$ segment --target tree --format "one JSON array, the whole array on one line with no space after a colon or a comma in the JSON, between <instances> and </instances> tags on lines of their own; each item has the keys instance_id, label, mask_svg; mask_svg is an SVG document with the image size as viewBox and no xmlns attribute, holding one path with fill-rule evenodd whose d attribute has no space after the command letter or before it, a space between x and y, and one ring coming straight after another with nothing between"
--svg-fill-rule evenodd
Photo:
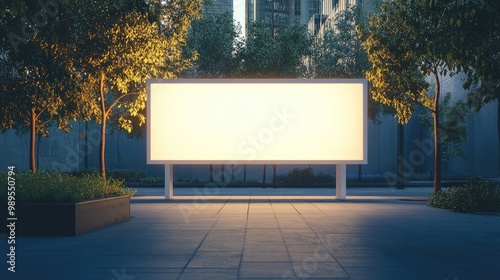
<instances>
[{"instance_id":1,"label":"tree","mask_svg":"<svg viewBox=\"0 0 500 280\"><path fill-rule=\"evenodd\" d=\"M69 132L70 127L68 119L75 117L73 103L73 78L71 65L64 61L56 61L57 54L60 50L57 41L57 35L53 30L58 21L53 19L49 21L50 11L41 10L37 3L21 1L11 1L8 6L3 3L0 7L0 62L0 70L2 78L0 82L0 127L4 131L15 127L18 131L30 133L30 168L33 174L37 172L36 155L36 136L41 135L46 137L50 134L46 128L56 121L59 129ZM31 19L27 19L27 15L35 15Z\"/></svg>"},{"instance_id":2,"label":"tree","mask_svg":"<svg viewBox=\"0 0 500 280\"><path fill-rule=\"evenodd\" d=\"M183 69L189 66L192 58L182 58L182 48L185 44L188 27L192 19L198 17L202 1L149 1L148 5L140 1L128 1L110 0L96 2L95 1L76 1L69 7L68 20L72 29L68 31L70 40L66 43L75 47L70 48L79 74L79 82L81 93L79 101L83 118L87 120L94 117L101 126L100 157L100 170L104 179L106 175L105 162L106 128L107 120L114 119L119 129L131 132L134 128L134 123L141 125L145 122L144 110L146 99L146 81L150 78L176 78Z\"/></svg>"},{"instance_id":3,"label":"tree","mask_svg":"<svg viewBox=\"0 0 500 280\"><path fill-rule=\"evenodd\" d=\"M249 34L246 39L243 47L239 53L240 68L238 75L247 78L293 78L304 77L306 74L306 68L303 61L305 57L309 54L312 41L308 33L305 25L296 24L278 32L274 35L269 32L269 29L262 24L257 22L251 25L249 29Z\"/></svg>"},{"instance_id":4,"label":"tree","mask_svg":"<svg viewBox=\"0 0 500 280\"><path fill-rule=\"evenodd\" d=\"M328 19L325 24L322 32L314 41L311 58L311 69L315 78L364 78L366 72L370 67L367 55L361 44L356 32L356 26L364 20L364 16L360 6L346 6L346 9L340 12L332 19Z\"/></svg>"},{"instance_id":5,"label":"tree","mask_svg":"<svg viewBox=\"0 0 500 280\"><path fill-rule=\"evenodd\" d=\"M372 67L367 73L367 78L373 84L372 92L375 100L395 108L399 123L406 123L411 117L415 106L420 105L431 113L433 120L434 142L434 191L439 192L441 179L441 159L439 122L440 116L439 105L441 90L441 77L453 73L456 69L448 54L452 44L456 42L457 38L453 36L455 32L448 16L450 4L445 1L439 1L430 8L428 0L407 1L403 0L390 0L383 3L379 14L371 15L367 26L358 29ZM433 80L434 92L427 94L430 83L426 81L425 77L430 75Z\"/></svg>"},{"instance_id":6,"label":"tree","mask_svg":"<svg viewBox=\"0 0 500 280\"><path fill-rule=\"evenodd\" d=\"M458 0L450 8L450 13L449 17L450 23L454 28L458 41L453 44L448 54L450 60L461 70L467 74L467 78L463 84L463 88L471 90L467 97L468 104L478 112L485 104L496 101L498 103L497 112L497 120L498 148L500 151L500 19L498 15L500 12L500 2L496 0ZM430 1L430 5L437 5L438 2ZM500 166L500 156L499 158L499 168Z\"/></svg>"},{"instance_id":7,"label":"tree","mask_svg":"<svg viewBox=\"0 0 500 280\"><path fill-rule=\"evenodd\" d=\"M230 76L236 69L238 65L235 55L241 47L241 27L234 22L231 13L227 12L217 15L208 14L193 22L191 28L185 49L185 53L188 58L197 53L197 58L193 63L194 67L190 71L189 76L204 78L222 78Z\"/></svg>"},{"instance_id":8,"label":"tree","mask_svg":"<svg viewBox=\"0 0 500 280\"><path fill-rule=\"evenodd\" d=\"M451 102L451 93L447 92L439 105L440 106L439 110L441 115L439 131L441 136L441 142L444 146L443 147L442 159L448 161L455 157L460 157L465 158L465 154L460 146L466 141L467 135L467 131L463 121L470 115L466 103L460 99L455 102ZM420 117L425 125L432 128L432 120L429 114L421 114Z\"/></svg>"}]
</instances>

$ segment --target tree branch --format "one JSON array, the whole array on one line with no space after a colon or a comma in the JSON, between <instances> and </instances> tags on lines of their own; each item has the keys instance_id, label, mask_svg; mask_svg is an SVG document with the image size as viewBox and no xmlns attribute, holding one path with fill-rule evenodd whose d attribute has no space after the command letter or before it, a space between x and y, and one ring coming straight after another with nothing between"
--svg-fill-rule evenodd
<instances>
[{"instance_id":1,"label":"tree branch","mask_svg":"<svg viewBox=\"0 0 500 280\"><path fill-rule=\"evenodd\" d=\"M108 108L105 113L107 115L108 115L113 107L116 106L121 99L127 96L134 95L139 95L139 93L129 93L125 94L116 99L109 107L108 105Z\"/></svg>"}]
</instances>

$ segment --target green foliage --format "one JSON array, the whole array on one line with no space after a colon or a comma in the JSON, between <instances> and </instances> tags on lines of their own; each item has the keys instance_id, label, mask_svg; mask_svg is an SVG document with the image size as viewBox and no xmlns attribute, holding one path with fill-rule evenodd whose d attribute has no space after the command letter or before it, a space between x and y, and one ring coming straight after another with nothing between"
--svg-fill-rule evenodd
<instances>
[{"instance_id":1,"label":"green foliage","mask_svg":"<svg viewBox=\"0 0 500 280\"><path fill-rule=\"evenodd\" d=\"M103 133L107 121L112 120L116 128L129 132L136 131L145 123L146 81L150 78L175 78L191 63L194 57L182 58L182 48L185 44L189 26L192 20L200 16L202 1L120 0L91 1L87 0L64 0L65 4L52 5L53 10L43 10L37 1L14 0L9 3L0 2L0 73L3 77L0 81L0 124L2 129L15 129L31 128L32 134L48 135L46 127L56 120L60 129L70 130L68 119L80 118L88 121L94 119L103 125ZM34 141L31 142L32 171L36 170L34 163ZM101 152L101 166L104 171L104 148ZM105 143L104 132L101 141Z\"/></svg>"},{"instance_id":2,"label":"green foliage","mask_svg":"<svg viewBox=\"0 0 500 280\"><path fill-rule=\"evenodd\" d=\"M206 77L212 78L217 77L221 78L230 76L235 71L238 66L238 62L235 55L242 46L241 36L241 27L235 23L231 13L227 12L219 15L205 15L200 19L193 21L185 49L184 54L191 58L194 55L198 58L193 62L194 68L188 70L185 76Z\"/></svg>"},{"instance_id":3,"label":"green foliage","mask_svg":"<svg viewBox=\"0 0 500 280\"><path fill-rule=\"evenodd\" d=\"M87 121L93 119L101 124L100 170L105 178L105 139L107 122L111 120L115 128L123 130L129 133L139 131L136 135L140 135L145 121L146 89L147 80L153 78L176 78L192 61L194 57L186 58L182 56L182 49L186 43L188 28L192 20L200 16L202 1L184 1L176 0L168 1L154 0L145 2L139 1L106 0L100 1L78 0L70 0L60 17L64 27L58 30L63 37L59 45L63 46L63 57L72 62L78 77L79 92L77 101L79 117Z\"/></svg>"},{"instance_id":4,"label":"green foliage","mask_svg":"<svg viewBox=\"0 0 500 280\"><path fill-rule=\"evenodd\" d=\"M366 25L358 27L358 31L372 67L367 73L367 79L372 85L371 93L374 99L395 109L397 118L399 123L407 123L412 116L416 106L421 106L431 112L434 122L434 140L435 144L434 161L434 188L435 192L439 191L441 174L441 143L439 125L440 112L439 107L441 88L441 77L454 75L461 70L461 64L456 61L450 53L455 47L464 43L458 33L460 28L450 21L450 17L457 5L454 1L440 1L418 0L385 0L382 5L380 13L371 15ZM432 85L424 79L430 75L433 79L434 92L427 91Z\"/></svg>"},{"instance_id":5,"label":"green foliage","mask_svg":"<svg viewBox=\"0 0 500 280\"><path fill-rule=\"evenodd\" d=\"M482 180L480 181L472 181L462 186L451 187L445 190L434 193L428 201L429 206L433 207L446 209L457 212L471 213L476 212L500 212L500 187L496 184Z\"/></svg>"},{"instance_id":6,"label":"green foliage","mask_svg":"<svg viewBox=\"0 0 500 280\"><path fill-rule=\"evenodd\" d=\"M75 82L72 68L68 60L56 60L61 50L57 43L58 37L55 29L58 23L57 18L48 14L42 14L46 17L32 18L36 13L40 15L41 7L34 1L19 1L15 0L0 6L0 67L0 128L3 132L9 129L15 129L19 132L30 132L33 139L38 135L47 137L49 133L48 127L56 122L59 129L69 132L70 128L69 120L75 118L74 93ZM35 154L35 140L31 140L30 148L31 170L36 173ZM35 24L28 25L29 20L37 22Z\"/></svg>"},{"instance_id":7,"label":"green foliage","mask_svg":"<svg viewBox=\"0 0 500 280\"><path fill-rule=\"evenodd\" d=\"M500 1L496 0L460 0L448 5L449 10L448 14L451 26L454 27L455 36L457 40L454 41L448 55L449 60L467 74L467 79L465 79L463 85L465 89L472 89L472 91L468 96L469 105L478 110L486 103L496 100L500 97L500 58L500 16Z\"/></svg>"},{"instance_id":8,"label":"green foliage","mask_svg":"<svg viewBox=\"0 0 500 280\"><path fill-rule=\"evenodd\" d=\"M141 182L151 184L164 184L164 177L155 177L147 176L141 180Z\"/></svg>"},{"instance_id":9,"label":"green foliage","mask_svg":"<svg viewBox=\"0 0 500 280\"><path fill-rule=\"evenodd\" d=\"M143 182L147 177L147 176L146 172L142 170L120 169L111 169L107 171L107 176L118 180L122 180L126 182Z\"/></svg>"},{"instance_id":10,"label":"green foliage","mask_svg":"<svg viewBox=\"0 0 500 280\"><path fill-rule=\"evenodd\" d=\"M30 172L20 172L15 175L16 189L16 201L31 202L79 202L102 198L119 196L124 195L133 195L135 191L125 187L122 180L114 179L109 179L105 181L98 173L86 174L80 177L68 174L56 172L41 172L34 174ZM0 200L6 201L7 188L7 184L3 183L1 187ZM7 173L0 173L1 182L7 182Z\"/></svg>"},{"instance_id":11,"label":"green foliage","mask_svg":"<svg viewBox=\"0 0 500 280\"><path fill-rule=\"evenodd\" d=\"M447 146L442 153L442 155L444 160L449 160L455 157L461 157L465 159L465 154L460 146L466 141L467 135L467 130L464 124L465 120L470 114L469 108L465 102L461 100L458 100L452 104L451 98L451 94L448 91L439 105L440 117L439 128L441 143ZM427 112L420 114L421 121L429 128L429 132L432 136L433 131L432 127L432 117Z\"/></svg>"},{"instance_id":12,"label":"green foliage","mask_svg":"<svg viewBox=\"0 0 500 280\"><path fill-rule=\"evenodd\" d=\"M142 170L128 169L110 169L106 171L108 177L127 182L143 182L147 177L146 172ZM66 174L78 177L81 177L97 173L97 170L73 170L75 171L63 172Z\"/></svg>"},{"instance_id":13,"label":"green foliage","mask_svg":"<svg viewBox=\"0 0 500 280\"><path fill-rule=\"evenodd\" d=\"M429 9L426 0L408 1L402 0L384 1L380 13L370 15L368 24L356 27L373 68L367 71L367 79L372 85L371 93L374 99L395 109L399 123L407 123L412 115L415 105L421 105L430 110L434 110L434 103L433 96L427 96L427 90L429 85L423 78L433 70L436 76L443 70L442 59L444 54L440 45L446 38L442 31L443 20L441 20L439 15Z\"/></svg>"},{"instance_id":14,"label":"green foliage","mask_svg":"<svg viewBox=\"0 0 500 280\"><path fill-rule=\"evenodd\" d=\"M264 25L260 23L255 23L250 26L248 35L243 48L238 54L238 58L241 64L238 75L245 78L293 78L304 77L306 74L306 68L304 64L304 57L310 53L310 48L312 41L305 25L296 24L289 27L274 34Z\"/></svg>"},{"instance_id":15,"label":"green foliage","mask_svg":"<svg viewBox=\"0 0 500 280\"><path fill-rule=\"evenodd\" d=\"M423 76L436 73L443 75L464 71L468 76L464 81L464 87L477 89L468 96L470 105L479 110L484 103L494 100L500 95L500 48L500 19L498 15L500 11L500 0L470 0L450 1L416 0L412 1L398 0L387 0L382 2L381 12L370 17L368 25L357 29L363 40L363 44L369 55L369 59L374 65L373 70L368 73L368 78L374 85L377 92L376 99L397 109L398 119L406 123L410 118L415 104L420 104L432 111L432 96L426 97L425 93L428 85L420 79Z\"/></svg>"},{"instance_id":16,"label":"green foliage","mask_svg":"<svg viewBox=\"0 0 500 280\"><path fill-rule=\"evenodd\" d=\"M336 14L335 18L327 20L322 30L322 33L317 35L312 45L309 65L311 73L314 78L365 78L367 72L371 66L366 51L362 48L360 37L355 30L357 26L364 24L366 18L360 6L352 6L348 5L345 9ZM379 114L388 114L394 112L389 107L374 100L370 93L368 108L368 115L372 120L376 121Z\"/></svg>"},{"instance_id":17,"label":"green foliage","mask_svg":"<svg viewBox=\"0 0 500 280\"><path fill-rule=\"evenodd\" d=\"M311 59L311 66L314 78L364 78L366 71L371 67L366 53L362 47L358 36L356 33L356 25L365 19L360 7L356 6L347 6L346 9L338 13L335 18L326 22L322 34L315 39L312 50Z\"/></svg>"}]
</instances>

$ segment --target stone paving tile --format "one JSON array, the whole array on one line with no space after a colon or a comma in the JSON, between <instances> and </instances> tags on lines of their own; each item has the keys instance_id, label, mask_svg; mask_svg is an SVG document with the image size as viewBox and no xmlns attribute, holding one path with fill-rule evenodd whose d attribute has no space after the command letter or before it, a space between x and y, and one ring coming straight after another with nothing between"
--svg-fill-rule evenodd
<instances>
[{"instance_id":1,"label":"stone paving tile","mask_svg":"<svg viewBox=\"0 0 500 280\"><path fill-rule=\"evenodd\" d=\"M300 262L293 262L293 269L298 278L304 279L313 278L343 279L350 277L337 262L321 262L314 258L307 258Z\"/></svg>"},{"instance_id":2,"label":"stone paving tile","mask_svg":"<svg viewBox=\"0 0 500 280\"><path fill-rule=\"evenodd\" d=\"M312 255L316 253L317 252L327 252L327 248L325 246L321 245L286 245L287 249L291 256L292 255Z\"/></svg>"},{"instance_id":3,"label":"stone paving tile","mask_svg":"<svg viewBox=\"0 0 500 280\"><path fill-rule=\"evenodd\" d=\"M242 262L246 263L247 262L286 262L290 261L289 255L287 251L263 251L249 250L245 250L244 249L243 254Z\"/></svg>"},{"instance_id":4,"label":"stone paving tile","mask_svg":"<svg viewBox=\"0 0 500 280\"><path fill-rule=\"evenodd\" d=\"M203 242L202 244L199 248L198 251L205 251L211 252L216 251L229 252L242 251L243 249L243 240L239 241L228 242L223 240L213 240L215 241Z\"/></svg>"},{"instance_id":5,"label":"stone paving tile","mask_svg":"<svg viewBox=\"0 0 500 280\"><path fill-rule=\"evenodd\" d=\"M244 278L258 278L267 279L272 278L291 277L295 277L295 272L294 274L292 263L288 262L271 262L273 263L265 262L245 262L241 264L239 277Z\"/></svg>"},{"instance_id":6,"label":"stone paving tile","mask_svg":"<svg viewBox=\"0 0 500 280\"><path fill-rule=\"evenodd\" d=\"M173 268L182 269L189 261L192 255L180 255L176 254L168 255L155 255L157 254L147 255L144 254L140 255L130 254L128 255L113 255L99 256L99 255L88 258L75 265L76 268L88 269L97 268L108 268L110 269L122 267L140 269L138 268L156 269Z\"/></svg>"},{"instance_id":7,"label":"stone paving tile","mask_svg":"<svg viewBox=\"0 0 500 280\"><path fill-rule=\"evenodd\" d=\"M403 267L357 267L359 266L352 267L342 266L351 279L384 280L420 280L424 279L449 280L455 280L455 278L436 278L438 277L422 278L418 273L418 271L411 269ZM462 278L456 279L458 280Z\"/></svg>"},{"instance_id":8,"label":"stone paving tile","mask_svg":"<svg viewBox=\"0 0 500 280\"><path fill-rule=\"evenodd\" d=\"M182 273L178 279L181 280L199 280L204 279L231 280L238 279L238 269L185 269Z\"/></svg>"},{"instance_id":9,"label":"stone paving tile","mask_svg":"<svg viewBox=\"0 0 500 280\"><path fill-rule=\"evenodd\" d=\"M283 243L279 243L267 242L265 243L261 242L258 242L254 243L245 243L245 250L263 252L283 252L287 251L287 249Z\"/></svg>"},{"instance_id":10,"label":"stone paving tile","mask_svg":"<svg viewBox=\"0 0 500 280\"><path fill-rule=\"evenodd\" d=\"M187 266L188 269L195 268L225 268L223 269L230 268L239 268L240 263L241 259L241 252L200 252L202 251L196 253Z\"/></svg>"},{"instance_id":11,"label":"stone paving tile","mask_svg":"<svg viewBox=\"0 0 500 280\"><path fill-rule=\"evenodd\" d=\"M127 269L123 268L109 269L84 269L86 270L79 269L58 275L54 280L90 280L88 279L97 280L108 280L112 279L117 280L163 280L178 279L182 271L178 269L131 269Z\"/></svg>"},{"instance_id":12,"label":"stone paving tile","mask_svg":"<svg viewBox=\"0 0 500 280\"><path fill-rule=\"evenodd\" d=\"M330 254L326 253L320 253L322 252L315 254L294 254L290 255L290 258L293 263L300 263L309 261L313 260L319 262L334 262L336 261Z\"/></svg>"}]
</instances>

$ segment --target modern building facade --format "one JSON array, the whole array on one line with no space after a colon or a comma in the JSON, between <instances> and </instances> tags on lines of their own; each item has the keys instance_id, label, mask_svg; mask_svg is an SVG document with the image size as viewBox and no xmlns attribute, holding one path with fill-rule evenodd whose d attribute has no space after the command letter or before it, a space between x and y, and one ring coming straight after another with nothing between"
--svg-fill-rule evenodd
<instances>
[{"instance_id":1,"label":"modern building facade","mask_svg":"<svg viewBox=\"0 0 500 280\"><path fill-rule=\"evenodd\" d=\"M320 0L320 5L319 12L310 18L308 22L308 29L310 33L316 35L321 33L325 26L330 26L333 22L337 14L342 11L346 9L346 7L351 6L357 5L362 7L363 11L368 12L373 8L373 4L374 0Z\"/></svg>"},{"instance_id":2,"label":"modern building facade","mask_svg":"<svg viewBox=\"0 0 500 280\"><path fill-rule=\"evenodd\" d=\"M213 2L212 3L208 5L204 5L202 9L202 14L205 15L214 15L221 14L227 12L231 13L232 16L233 12L233 0L213 0Z\"/></svg>"},{"instance_id":3,"label":"modern building facade","mask_svg":"<svg viewBox=\"0 0 500 280\"><path fill-rule=\"evenodd\" d=\"M371 9L373 0L246 0L246 26L245 35L248 35L248 27L255 22L263 23L274 33L292 24L296 23L307 24L310 34L317 34L323 26L327 20L334 18L337 13L343 10L350 5L362 5L363 9L367 11Z\"/></svg>"},{"instance_id":4,"label":"modern building facade","mask_svg":"<svg viewBox=\"0 0 500 280\"><path fill-rule=\"evenodd\" d=\"M246 26L245 35L248 35L248 28L252 23L257 22L264 24L274 33L278 32L281 29L298 22L298 23L307 24L313 15L320 13L322 0L246 0Z\"/></svg>"}]
</instances>

